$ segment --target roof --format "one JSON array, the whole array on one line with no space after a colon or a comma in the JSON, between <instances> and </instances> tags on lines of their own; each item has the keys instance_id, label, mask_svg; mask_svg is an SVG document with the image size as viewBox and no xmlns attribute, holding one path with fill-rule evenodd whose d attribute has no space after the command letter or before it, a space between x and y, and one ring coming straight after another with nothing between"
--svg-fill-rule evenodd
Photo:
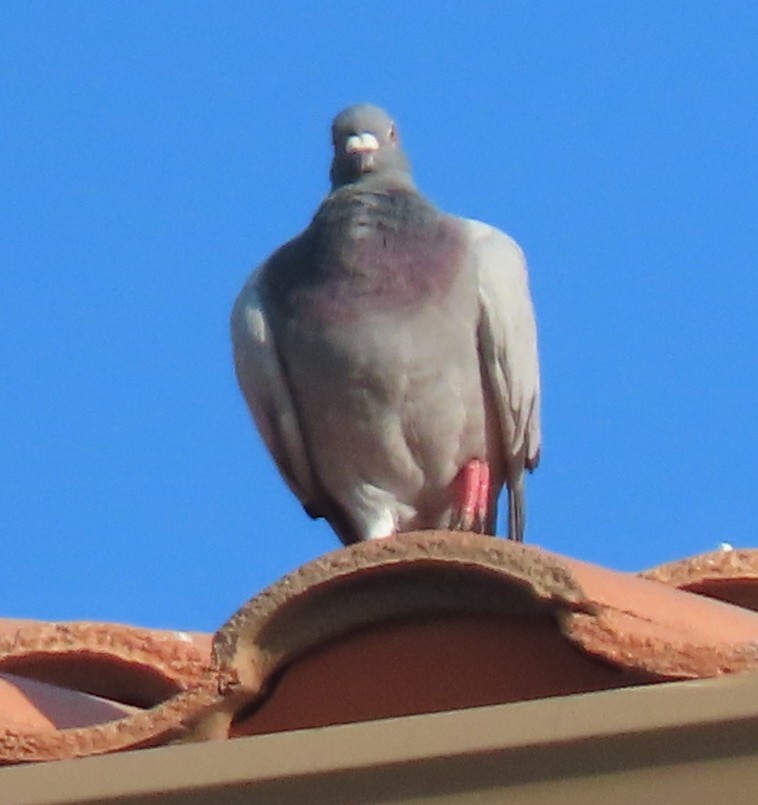
<instances>
[{"instance_id":1,"label":"roof","mask_svg":"<svg viewBox=\"0 0 758 805\"><path fill-rule=\"evenodd\" d=\"M758 671L758 550L719 551L637 574L622 573L553 554L540 548L477 535L428 530L342 548L308 563L253 597L213 636L109 624L0 620L0 761L7 764L81 757L204 739L249 736L513 703Z\"/></svg>"},{"instance_id":2,"label":"roof","mask_svg":"<svg viewBox=\"0 0 758 805\"><path fill-rule=\"evenodd\" d=\"M3 801L15 805L138 805L238 805L249 802L258 805L351 805L367 803L486 805L590 805L594 804L635 805L645 802L687 803L746 802L758 786L758 677L751 673L711 679L643 686L500 705L240 738L232 741L180 745L51 763L21 765L1 770Z\"/></svg>"}]
</instances>

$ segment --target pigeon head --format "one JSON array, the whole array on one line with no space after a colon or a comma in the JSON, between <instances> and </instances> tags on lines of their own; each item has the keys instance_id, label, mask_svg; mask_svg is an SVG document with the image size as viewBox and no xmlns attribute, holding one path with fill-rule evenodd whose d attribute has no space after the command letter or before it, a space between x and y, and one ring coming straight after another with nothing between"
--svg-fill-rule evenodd
<instances>
[{"instance_id":1,"label":"pigeon head","mask_svg":"<svg viewBox=\"0 0 758 805\"><path fill-rule=\"evenodd\" d=\"M367 177L392 177L406 184L411 184L409 163L401 146L396 125L386 112L376 106L362 104L349 107L338 114L332 123L332 134L334 153L330 174L333 187L355 182Z\"/></svg>"}]
</instances>

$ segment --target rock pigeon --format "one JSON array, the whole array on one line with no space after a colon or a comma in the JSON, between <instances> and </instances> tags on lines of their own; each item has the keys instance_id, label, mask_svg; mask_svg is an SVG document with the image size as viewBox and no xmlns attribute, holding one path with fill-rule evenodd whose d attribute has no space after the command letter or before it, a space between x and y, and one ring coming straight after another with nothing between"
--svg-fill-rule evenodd
<instances>
[{"instance_id":1,"label":"rock pigeon","mask_svg":"<svg viewBox=\"0 0 758 805\"><path fill-rule=\"evenodd\" d=\"M231 328L237 379L260 432L287 483L311 516L326 518L344 544L426 528L495 532L497 501L504 482L508 487L508 538L521 541L524 533L524 472L536 468L540 452L540 394L536 328L524 255L514 240L490 225L442 213L416 190L396 125L383 109L364 104L347 108L334 119L330 191L306 229L272 254L251 276L233 306Z\"/></svg>"}]
</instances>

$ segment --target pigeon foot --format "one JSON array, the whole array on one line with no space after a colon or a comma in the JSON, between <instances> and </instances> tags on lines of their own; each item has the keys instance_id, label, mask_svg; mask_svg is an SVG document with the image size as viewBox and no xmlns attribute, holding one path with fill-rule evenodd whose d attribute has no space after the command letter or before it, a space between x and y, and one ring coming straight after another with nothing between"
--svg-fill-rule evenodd
<instances>
[{"instance_id":1,"label":"pigeon foot","mask_svg":"<svg viewBox=\"0 0 758 805\"><path fill-rule=\"evenodd\" d=\"M490 469L488 463L477 459L472 459L463 466L454 480L454 490L457 499L453 511L451 526L454 530L473 531L480 533L484 533L486 529L490 492Z\"/></svg>"}]
</instances>

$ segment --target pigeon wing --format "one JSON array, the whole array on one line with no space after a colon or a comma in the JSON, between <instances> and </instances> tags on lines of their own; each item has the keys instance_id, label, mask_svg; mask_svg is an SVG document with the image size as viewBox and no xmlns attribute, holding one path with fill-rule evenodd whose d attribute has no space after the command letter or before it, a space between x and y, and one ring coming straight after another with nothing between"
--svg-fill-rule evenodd
<instances>
[{"instance_id":1,"label":"pigeon wing","mask_svg":"<svg viewBox=\"0 0 758 805\"><path fill-rule=\"evenodd\" d=\"M479 331L479 341L485 376L491 385L497 406L504 443L504 453L511 477L522 472L524 468L531 470L538 465L541 443L540 408L540 384L535 317L529 290L526 262L522 251L514 241L498 229L477 221L467 220L465 224L471 244L478 284L481 316Z\"/></svg>"},{"instance_id":2,"label":"pigeon wing","mask_svg":"<svg viewBox=\"0 0 758 805\"><path fill-rule=\"evenodd\" d=\"M240 387L259 431L287 483L311 516L319 516L319 494L291 391L279 357L272 328L268 319L258 283L261 272L257 272L242 290L233 308L231 319L231 329L236 373Z\"/></svg>"}]
</instances>

